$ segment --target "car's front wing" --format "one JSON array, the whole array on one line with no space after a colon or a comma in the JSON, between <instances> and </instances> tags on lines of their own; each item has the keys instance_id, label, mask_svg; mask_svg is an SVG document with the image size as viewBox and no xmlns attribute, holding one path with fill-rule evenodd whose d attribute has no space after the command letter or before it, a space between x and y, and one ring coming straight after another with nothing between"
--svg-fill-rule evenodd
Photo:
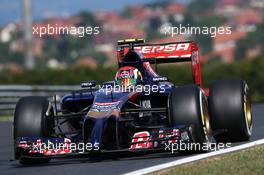
<instances>
[{"instance_id":1,"label":"car's front wing","mask_svg":"<svg viewBox=\"0 0 264 175\"><path fill-rule=\"evenodd\" d=\"M154 129L147 131L136 132L131 139L131 142L129 143L130 147L126 148L122 148L110 150L101 149L98 145L89 143L83 143L82 141L76 142L72 142L71 139L65 138L52 138L30 137L20 137L15 140L15 151L16 159L25 158L50 158L83 157L91 155L95 153L106 153L125 152L138 153L142 152L161 151L166 151L170 150L166 148L172 144L183 143L190 143L193 141L190 126L177 126L172 128L164 128Z\"/></svg>"}]
</instances>

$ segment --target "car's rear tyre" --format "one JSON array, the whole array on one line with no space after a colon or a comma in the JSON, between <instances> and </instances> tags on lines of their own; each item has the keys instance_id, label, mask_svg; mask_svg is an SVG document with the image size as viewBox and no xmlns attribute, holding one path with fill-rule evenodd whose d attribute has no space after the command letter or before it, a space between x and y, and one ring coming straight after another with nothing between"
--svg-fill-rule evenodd
<instances>
[{"instance_id":1,"label":"car's rear tyre","mask_svg":"<svg viewBox=\"0 0 264 175\"><path fill-rule=\"evenodd\" d=\"M32 96L28 97L24 97L19 100L16 106L14 116L14 121L13 134L14 140L18 137L51 137L54 131L54 124L53 109L49 101L44 97L35 96ZM16 147L15 150L15 158L20 160L20 163L25 164L38 163L42 163L47 162L50 160L48 159L42 159L20 158L20 153L16 151Z\"/></svg>"},{"instance_id":2,"label":"car's rear tyre","mask_svg":"<svg viewBox=\"0 0 264 175\"><path fill-rule=\"evenodd\" d=\"M231 79L227 80L223 80L214 82L210 88L209 105L209 111L211 116L212 130L221 132L215 136L216 142L227 142L248 141L252 133L252 116L250 96L249 97L248 87L246 83L240 79Z\"/></svg>"},{"instance_id":3,"label":"car's rear tyre","mask_svg":"<svg viewBox=\"0 0 264 175\"><path fill-rule=\"evenodd\" d=\"M172 126L183 125L192 126L192 138L194 142L200 144L200 148L202 148L203 144L207 143L207 144L211 142L211 129L208 108L207 99L204 93L200 89L200 88L194 85L189 85L185 86L179 87L173 89L169 97L168 103L168 107L169 119ZM208 150L196 149L194 150L187 150L185 151L197 152L206 151Z\"/></svg>"}]
</instances>

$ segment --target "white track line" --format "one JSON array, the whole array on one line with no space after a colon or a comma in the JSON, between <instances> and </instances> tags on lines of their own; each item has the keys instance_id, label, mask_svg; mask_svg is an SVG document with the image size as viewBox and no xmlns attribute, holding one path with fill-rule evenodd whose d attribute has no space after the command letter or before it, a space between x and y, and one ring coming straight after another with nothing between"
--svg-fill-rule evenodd
<instances>
[{"instance_id":1,"label":"white track line","mask_svg":"<svg viewBox=\"0 0 264 175\"><path fill-rule=\"evenodd\" d=\"M258 140L240 145L232 147L222 150L212 152L208 153L201 154L194 156L177 160L170 162L142 169L141 169L124 174L126 175L139 175L151 173L157 171L164 170L162 169L170 168L174 166L183 164L199 160L215 156L232 152L248 148L258 145L264 144L264 139L259 139L261 140Z\"/></svg>"}]
</instances>

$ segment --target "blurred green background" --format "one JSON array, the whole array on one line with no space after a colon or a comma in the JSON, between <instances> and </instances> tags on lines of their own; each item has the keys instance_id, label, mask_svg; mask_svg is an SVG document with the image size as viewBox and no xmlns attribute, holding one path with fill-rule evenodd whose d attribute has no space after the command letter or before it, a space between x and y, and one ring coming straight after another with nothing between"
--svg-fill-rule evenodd
<instances>
[{"instance_id":1,"label":"blurred green background","mask_svg":"<svg viewBox=\"0 0 264 175\"><path fill-rule=\"evenodd\" d=\"M73 35L48 35L41 37L33 35L31 52L33 56L34 63L32 67L27 65L27 45L25 41L25 24L24 13L25 1L12 1L2 0L0 4L1 8L0 29L0 84L38 84L43 85L78 84L82 81L93 79L99 82L112 80L116 71L116 40L127 38L144 38L150 43L192 40L200 45L202 57L202 70L204 86L208 87L213 80L231 77L239 77L247 81L250 87L254 102L264 101L264 29L264 0L190 0L186 1L180 0L147 0L136 2L130 1L126 2L118 1L110 5L99 6L104 1L90 2L81 0L73 1L56 1L53 7L49 1L32 0L30 15L32 19L32 27L54 24L61 26L99 26L101 32L97 35L87 35L80 37ZM161 28L165 26L179 26L180 24L184 26L217 27L222 26L231 27L231 35L217 35L213 37L209 35L179 35L172 37L161 32ZM192 83L190 65L184 64L159 65L159 73L167 76L177 84ZM19 14L11 13L13 9L18 10Z\"/></svg>"}]
</instances>

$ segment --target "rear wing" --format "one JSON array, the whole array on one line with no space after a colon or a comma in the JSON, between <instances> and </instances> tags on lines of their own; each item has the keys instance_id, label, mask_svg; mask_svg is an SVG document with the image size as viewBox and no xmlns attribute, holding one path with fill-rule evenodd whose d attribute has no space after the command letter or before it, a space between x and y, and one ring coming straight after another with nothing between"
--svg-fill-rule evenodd
<instances>
[{"instance_id":1,"label":"rear wing","mask_svg":"<svg viewBox=\"0 0 264 175\"><path fill-rule=\"evenodd\" d=\"M156 44L148 45L136 46L135 45L134 50L142 54L144 59L143 62L158 63L165 63L178 62L182 62L191 61L191 59L193 52L194 43L188 42L184 42L186 43L172 43Z\"/></svg>"},{"instance_id":2,"label":"rear wing","mask_svg":"<svg viewBox=\"0 0 264 175\"><path fill-rule=\"evenodd\" d=\"M202 87L202 82L200 66L200 51L198 45L194 42L190 41L186 42L175 42L171 43L153 44L145 44L143 39L130 39L128 40L119 40L118 43L118 63L122 63L125 55L129 50L133 50L137 52L141 55L141 62L144 62L152 64L166 63L181 62L191 62L192 68L192 73L194 81L194 83Z\"/></svg>"},{"instance_id":3,"label":"rear wing","mask_svg":"<svg viewBox=\"0 0 264 175\"><path fill-rule=\"evenodd\" d=\"M194 52L199 52L199 49L196 43L192 42L193 41L187 42L176 42L172 43L152 44L144 44L145 41L142 39L129 39L125 40L119 40L118 43L119 49L118 47L119 62L122 62L122 56L123 56L130 50L134 50L141 54L143 59L142 60L143 62L160 63L177 62L188 61L192 61L192 56L196 53Z\"/></svg>"}]
</instances>

